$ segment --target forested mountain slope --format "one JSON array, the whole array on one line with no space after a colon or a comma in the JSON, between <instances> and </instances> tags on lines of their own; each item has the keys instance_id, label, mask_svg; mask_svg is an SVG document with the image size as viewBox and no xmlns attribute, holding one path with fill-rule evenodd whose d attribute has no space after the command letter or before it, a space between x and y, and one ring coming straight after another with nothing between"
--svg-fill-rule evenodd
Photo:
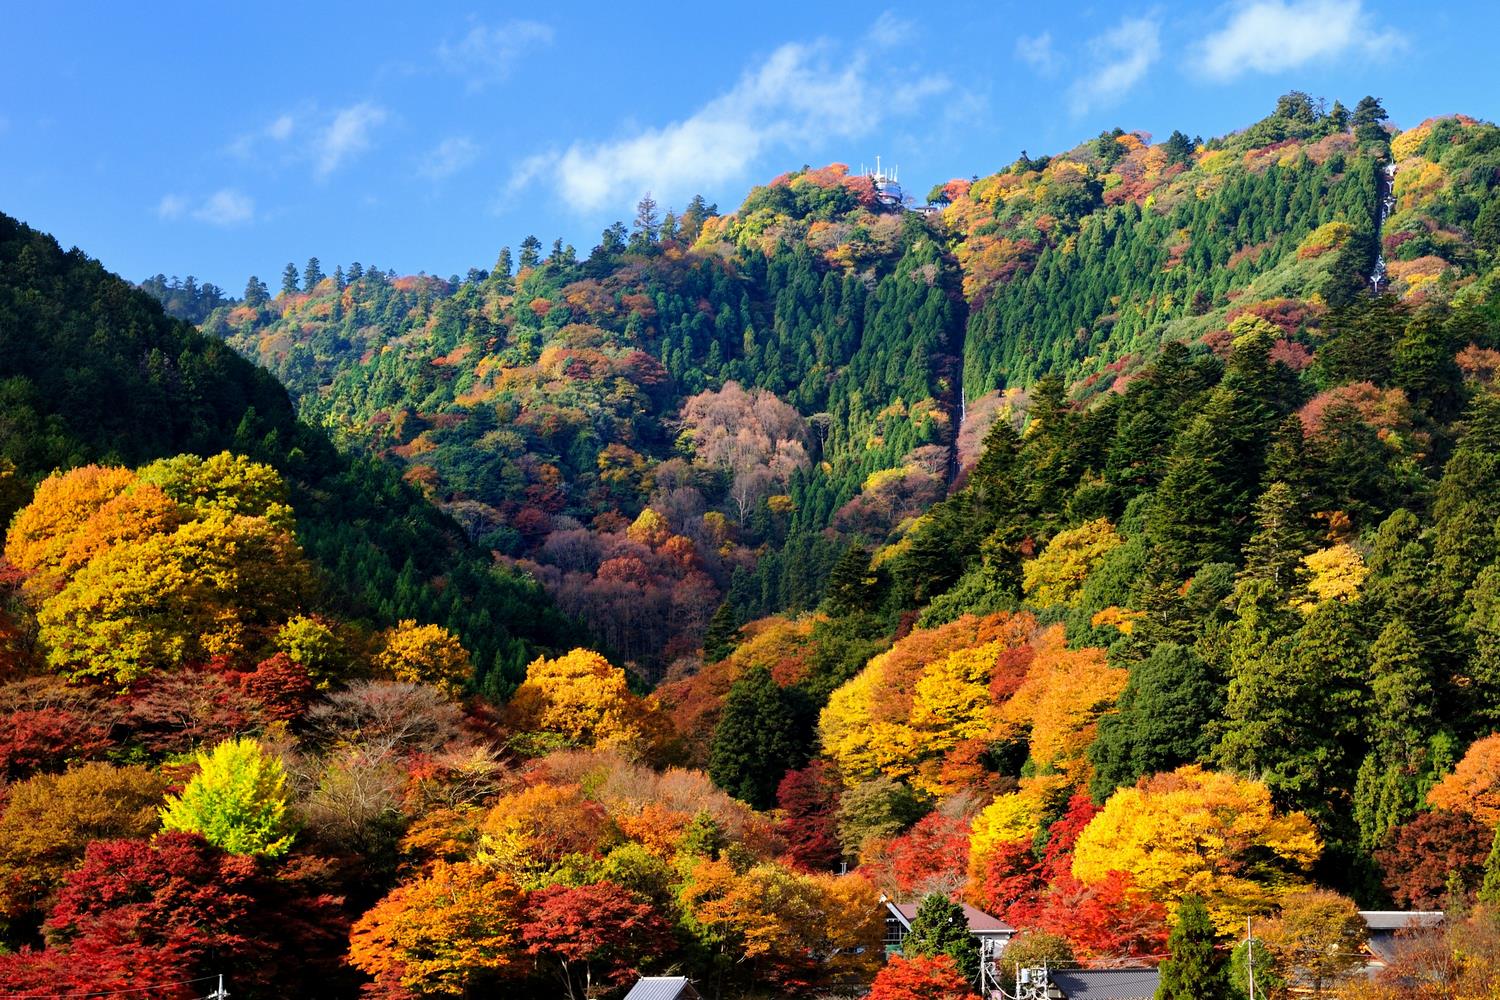
<instances>
[{"instance_id":1,"label":"forested mountain slope","mask_svg":"<svg viewBox=\"0 0 1500 1000\"><path fill-rule=\"evenodd\" d=\"M1192 997L1245 997L1252 956L1258 997L1495 996L1500 979L1500 128L1455 116L1394 133L1369 98L1348 117L1291 93L1265 121L1218 141L1108 134L1069 153L939 188L935 213L896 211L840 167L798 171L755 190L732 216L698 203L670 223L645 202L633 231L613 226L588 259L534 242L459 281L314 266L211 313L204 326L285 378L309 427L265 373L160 311L84 257L5 219L0 241L0 455L8 521L0 588L0 990L29 994L153 988L173 1000L222 973L235 996L427 997L621 995L639 973L684 973L714 998L971 996L980 960L956 904L978 905L1020 931L1000 965L1159 964ZM536 588L480 558L418 493L439 499L480 545L534 574L617 658L584 647L512 664L558 631ZM1361 907L1447 910L1446 925L1410 935L1376 978L1365 977ZM882 965L882 897L922 903L901 957ZM373 453L368 464L340 458L323 431ZM648 695L638 681L671 665Z\"/></svg>"},{"instance_id":2,"label":"forested mountain slope","mask_svg":"<svg viewBox=\"0 0 1500 1000\"><path fill-rule=\"evenodd\" d=\"M475 652L482 678L492 676L499 692L514 684L537 647L558 644L563 620L531 582L495 568L449 521L379 463L341 456L323 432L299 421L283 387L270 375L184 323L166 318L157 303L76 250L64 253L51 238L7 217L0 217L0 453L8 488L0 512L7 520L43 474L92 462L138 464L187 452L206 456L228 449L270 463L287 478L301 520L299 539L321 566L330 585L326 600L338 611L389 623L405 617L444 622L459 632Z\"/></svg>"},{"instance_id":3,"label":"forested mountain slope","mask_svg":"<svg viewBox=\"0 0 1500 1000\"><path fill-rule=\"evenodd\" d=\"M999 173L934 189L941 213L921 215L882 205L872 182L835 167L791 173L753 191L736 213L723 216L697 199L678 219L646 202L633 228L612 227L585 260L558 242L547 255L535 240L464 278L396 277L357 264L301 282L291 264L275 299L253 280L244 301L215 311L203 327L270 368L288 385L305 417L405 465L408 477L456 515L476 540L531 570L563 606L591 623L612 650L652 673L694 651L712 611L726 597L737 619L813 605L840 546L835 536L881 542L941 496L997 414L1024 421L1030 384L1054 371L1077 399L1124 386L1169 341L1222 352L1230 323L1244 313L1267 318L1283 332L1272 349L1294 366L1305 365L1325 314L1365 295L1374 266L1384 163L1394 159L1395 212L1381 235L1390 264L1384 292L1418 300L1473 271L1491 127L1447 118L1404 133L1393 152L1377 101L1321 113L1305 95L1289 94L1271 116L1246 131L1197 145L1179 133L1159 144L1116 130L1060 156L1021 159ZM627 528L648 506L665 524Z\"/></svg>"}]
</instances>

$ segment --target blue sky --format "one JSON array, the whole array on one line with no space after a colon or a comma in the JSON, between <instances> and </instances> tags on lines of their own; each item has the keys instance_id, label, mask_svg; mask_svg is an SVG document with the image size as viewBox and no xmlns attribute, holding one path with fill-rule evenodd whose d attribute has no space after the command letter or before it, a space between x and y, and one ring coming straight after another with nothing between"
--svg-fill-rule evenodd
<instances>
[{"instance_id":1,"label":"blue sky","mask_svg":"<svg viewBox=\"0 0 1500 1000\"><path fill-rule=\"evenodd\" d=\"M82 248L128 278L191 273L238 294L251 272L274 284L285 261L352 262L447 275L490 265L501 245L560 236L586 253L611 219L628 218L644 189L672 207L699 191L728 211L753 184L805 163L895 161L908 190L1001 168L1024 148L1034 155L1065 149L1109 126L1210 136L1245 125L1268 112L1278 94L1294 88L1352 103L1373 92L1402 126L1442 112L1500 118L1500 81L1488 48L1500 24L1500 8L1489 2L1421 4L1349 0L1247 0L1226 4L892 4L767 1L739 4L238 4L156 4L42 5L0 2L0 209Z\"/></svg>"}]
</instances>

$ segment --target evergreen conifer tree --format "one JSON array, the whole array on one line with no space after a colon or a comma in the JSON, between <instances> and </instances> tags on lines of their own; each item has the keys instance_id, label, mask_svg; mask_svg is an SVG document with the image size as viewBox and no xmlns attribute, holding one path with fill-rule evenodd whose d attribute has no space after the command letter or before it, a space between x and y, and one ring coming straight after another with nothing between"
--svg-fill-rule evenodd
<instances>
[{"instance_id":1,"label":"evergreen conifer tree","mask_svg":"<svg viewBox=\"0 0 1500 1000\"><path fill-rule=\"evenodd\" d=\"M971 932L962 906L941 893L933 892L924 897L911 923L910 932L901 945L903 953L906 957L947 955L952 958L967 980L977 983L979 971L980 955L977 940Z\"/></svg>"},{"instance_id":2,"label":"evergreen conifer tree","mask_svg":"<svg viewBox=\"0 0 1500 1000\"><path fill-rule=\"evenodd\" d=\"M1187 895L1179 905L1175 922L1168 941L1170 956L1160 967L1160 982L1155 996L1157 1000L1225 1000L1226 982L1220 957L1215 950L1215 931L1201 897Z\"/></svg>"},{"instance_id":3,"label":"evergreen conifer tree","mask_svg":"<svg viewBox=\"0 0 1500 1000\"><path fill-rule=\"evenodd\" d=\"M723 790L757 809L767 809L774 805L776 788L785 772L803 763L806 748L798 737L796 716L788 695L775 681L765 667L753 667L732 685L711 744L708 770L712 780Z\"/></svg>"}]
</instances>

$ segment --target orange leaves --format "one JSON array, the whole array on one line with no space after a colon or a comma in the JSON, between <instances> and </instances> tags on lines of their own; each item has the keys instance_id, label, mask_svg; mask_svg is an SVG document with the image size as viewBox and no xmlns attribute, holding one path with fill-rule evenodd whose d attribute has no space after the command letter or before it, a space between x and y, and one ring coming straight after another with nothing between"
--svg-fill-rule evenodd
<instances>
[{"instance_id":1,"label":"orange leaves","mask_svg":"<svg viewBox=\"0 0 1500 1000\"><path fill-rule=\"evenodd\" d=\"M1490 830L1500 824L1500 732L1481 739L1472 744L1452 772L1444 777L1428 794L1428 803L1435 807L1469 815Z\"/></svg>"},{"instance_id":2,"label":"orange leaves","mask_svg":"<svg viewBox=\"0 0 1500 1000\"><path fill-rule=\"evenodd\" d=\"M459 997L483 977L507 971L520 959L519 914L522 897L512 879L486 866L465 862L452 863L437 861L429 873L392 891L356 923L351 934L349 962L387 989L398 986L421 995Z\"/></svg>"}]
</instances>

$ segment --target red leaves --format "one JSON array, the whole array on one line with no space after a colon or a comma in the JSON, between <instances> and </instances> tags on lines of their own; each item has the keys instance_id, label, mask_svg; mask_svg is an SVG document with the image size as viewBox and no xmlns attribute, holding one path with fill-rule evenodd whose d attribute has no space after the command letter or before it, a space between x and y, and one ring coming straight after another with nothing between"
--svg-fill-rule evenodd
<instances>
[{"instance_id":1,"label":"red leaves","mask_svg":"<svg viewBox=\"0 0 1500 1000\"><path fill-rule=\"evenodd\" d=\"M777 789L777 802L784 815L777 828L787 845L787 857L797 866L809 871L830 871L842 855L837 833L836 810L840 788L825 761L817 760L804 768L787 772Z\"/></svg>"},{"instance_id":2,"label":"red leaves","mask_svg":"<svg viewBox=\"0 0 1500 1000\"><path fill-rule=\"evenodd\" d=\"M330 974L343 947L345 927L338 900L303 885L270 875L253 858L225 854L194 835L167 833L150 842L123 840L96 842L88 847L82 865L69 875L43 928L52 950L81 955L120 949L124 957L140 951L170 955L195 976L211 970L225 972L241 985L267 987Z\"/></svg>"},{"instance_id":3,"label":"red leaves","mask_svg":"<svg viewBox=\"0 0 1500 1000\"><path fill-rule=\"evenodd\" d=\"M1455 876L1468 888L1477 888L1490 847L1489 831L1469 816L1440 809L1422 813L1407 823L1392 830L1375 856L1382 870L1384 884L1399 905L1418 910L1441 908L1449 890L1449 876Z\"/></svg>"},{"instance_id":4,"label":"red leaves","mask_svg":"<svg viewBox=\"0 0 1500 1000\"><path fill-rule=\"evenodd\" d=\"M11 780L36 771L60 770L68 759L85 759L97 756L110 746L107 727L97 721L84 718L72 711L59 707L43 707L35 710L17 710L5 717L5 725L0 728L0 773Z\"/></svg>"},{"instance_id":5,"label":"red leaves","mask_svg":"<svg viewBox=\"0 0 1500 1000\"><path fill-rule=\"evenodd\" d=\"M612 882L604 881L575 887L551 886L530 895L527 917L520 928L527 952L557 967L571 995L590 995L589 986L600 982L620 986L637 976L639 966L672 948L671 927L650 903Z\"/></svg>"},{"instance_id":6,"label":"red leaves","mask_svg":"<svg viewBox=\"0 0 1500 1000\"><path fill-rule=\"evenodd\" d=\"M947 955L907 957L893 956L877 976L866 1000L971 1000L975 995L951 957Z\"/></svg>"}]
</instances>

